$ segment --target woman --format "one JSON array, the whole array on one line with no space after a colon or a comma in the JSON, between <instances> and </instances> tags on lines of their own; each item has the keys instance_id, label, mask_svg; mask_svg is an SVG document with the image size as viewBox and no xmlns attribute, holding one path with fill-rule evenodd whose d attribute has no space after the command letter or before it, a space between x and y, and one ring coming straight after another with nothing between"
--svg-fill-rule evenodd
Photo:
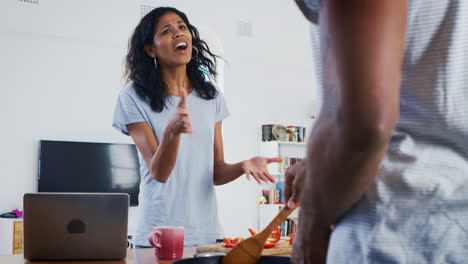
<instances>
[{"instance_id":1,"label":"woman","mask_svg":"<svg viewBox=\"0 0 468 264\"><path fill-rule=\"evenodd\" d=\"M217 238L222 238L223 234L217 214L215 190L213 185L222 185L234 180L245 173L247 177L251 176L258 182L275 182L265 167L269 163L281 160L257 157L232 165L224 163L222 132L222 122L229 114L223 96L207 78L216 76L215 67L216 57L209 49L206 43L200 39L197 29L189 22L185 14L173 8L163 7L155 9L142 18L129 41L129 51L126 57L126 75L130 85L121 91L116 106L113 126L123 133L131 136L139 151L141 178L139 200L139 213L134 243L139 247L149 246L147 238L154 226L185 226L185 246L214 243Z\"/></svg>"}]
</instances>

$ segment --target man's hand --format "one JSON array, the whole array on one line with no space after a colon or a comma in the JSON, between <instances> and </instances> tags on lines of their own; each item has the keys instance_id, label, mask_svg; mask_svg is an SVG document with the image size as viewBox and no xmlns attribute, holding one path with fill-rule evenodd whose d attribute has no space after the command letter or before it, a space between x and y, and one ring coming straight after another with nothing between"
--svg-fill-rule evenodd
<instances>
[{"instance_id":1,"label":"man's hand","mask_svg":"<svg viewBox=\"0 0 468 264\"><path fill-rule=\"evenodd\" d=\"M254 158L242 162L242 169L246 175L247 179L250 180L250 176L251 176L260 184L262 180L263 182L268 183L268 182L275 183L275 182L274 178L270 175L266 166L270 163L275 162L280 162L283 160L280 158L272 158L258 157L254 157Z\"/></svg>"},{"instance_id":2,"label":"man's hand","mask_svg":"<svg viewBox=\"0 0 468 264\"><path fill-rule=\"evenodd\" d=\"M299 162L294 164L286 169L285 174L285 183L284 196L284 200L289 208L295 208L299 205L301 198L303 188L304 184L305 172L305 164L303 160Z\"/></svg>"},{"instance_id":3,"label":"man's hand","mask_svg":"<svg viewBox=\"0 0 468 264\"><path fill-rule=\"evenodd\" d=\"M173 134L178 135L176 134L187 133L192 134L192 125L188 110L187 111L186 97L187 95L185 89L181 88L179 91L181 99L176 109L176 111L173 117L169 122L167 129Z\"/></svg>"}]
</instances>

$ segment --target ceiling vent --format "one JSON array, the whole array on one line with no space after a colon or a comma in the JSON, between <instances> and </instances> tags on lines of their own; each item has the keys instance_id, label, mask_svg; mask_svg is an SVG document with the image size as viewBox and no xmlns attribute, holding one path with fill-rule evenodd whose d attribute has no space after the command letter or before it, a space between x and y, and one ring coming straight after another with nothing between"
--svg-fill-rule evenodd
<instances>
[{"instance_id":1,"label":"ceiling vent","mask_svg":"<svg viewBox=\"0 0 468 264\"><path fill-rule=\"evenodd\" d=\"M242 37L252 38L253 36L253 27L252 22L248 21L238 21L237 24L237 34Z\"/></svg>"},{"instance_id":2,"label":"ceiling vent","mask_svg":"<svg viewBox=\"0 0 468 264\"><path fill-rule=\"evenodd\" d=\"M141 17L143 17L157 7L146 5L141 5Z\"/></svg>"},{"instance_id":3,"label":"ceiling vent","mask_svg":"<svg viewBox=\"0 0 468 264\"><path fill-rule=\"evenodd\" d=\"M39 0L18 0L16 1L21 2L33 4L39 4Z\"/></svg>"}]
</instances>

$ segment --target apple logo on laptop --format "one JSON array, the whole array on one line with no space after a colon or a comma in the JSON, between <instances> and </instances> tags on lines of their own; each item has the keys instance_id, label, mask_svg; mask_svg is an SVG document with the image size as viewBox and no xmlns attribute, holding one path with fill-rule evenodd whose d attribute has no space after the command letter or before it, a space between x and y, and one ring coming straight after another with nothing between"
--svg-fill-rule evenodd
<instances>
[{"instance_id":1,"label":"apple logo on laptop","mask_svg":"<svg viewBox=\"0 0 468 264\"><path fill-rule=\"evenodd\" d=\"M86 232L85 231L86 227L84 222L78 219L73 219L68 223L67 228L68 233L74 234L78 234Z\"/></svg>"}]
</instances>

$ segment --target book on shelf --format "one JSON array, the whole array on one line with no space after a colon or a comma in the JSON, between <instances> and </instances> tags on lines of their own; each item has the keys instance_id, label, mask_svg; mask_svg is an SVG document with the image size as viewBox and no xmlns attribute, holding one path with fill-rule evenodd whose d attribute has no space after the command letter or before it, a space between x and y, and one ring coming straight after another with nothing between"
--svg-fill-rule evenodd
<instances>
[{"instance_id":1,"label":"book on shelf","mask_svg":"<svg viewBox=\"0 0 468 264\"><path fill-rule=\"evenodd\" d=\"M262 196L265 198L259 197L258 202L262 204L271 204L284 203L284 182L285 181L281 180L281 175L278 175L279 179L275 185L275 186L269 189L263 189L262 192ZM285 157L281 163L280 168L280 172L284 174L285 168L286 168L304 159L300 158L295 158Z\"/></svg>"},{"instance_id":2,"label":"book on shelf","mask_svg":"<svg viewBox=\"0 0 468 264\"><path fill-rule=\"evenodd\" d=\"M280 229L281 237L284 237L296 232L297 224L297 219L295 218L293 219L287 219L280 224Z\"/></svg>"},{"instance_id":3,"label":"book on shelf","mask_svg":"<svg viewBox=\"0 0 468 264\"><path fill-rule=\"evenodd\" d=\"M283 161L280 163L279 170L280 173L284 173L286 169L287 168L292 165L303 160L303 158L287 157L283 157Z\"/></svg>"},{"instance_id":4,"label":"book on shelf","mask_svg":"<svg viewBox=\"0 0 468 264\"><path fill-rule=\"evenodd\" d=\"M265 204L276 204L280 202L280 190L276 189L263 189L262 192L263 197L265 197L264 202L266 198L266 200Z\"/></svg>"}]
</instances>

